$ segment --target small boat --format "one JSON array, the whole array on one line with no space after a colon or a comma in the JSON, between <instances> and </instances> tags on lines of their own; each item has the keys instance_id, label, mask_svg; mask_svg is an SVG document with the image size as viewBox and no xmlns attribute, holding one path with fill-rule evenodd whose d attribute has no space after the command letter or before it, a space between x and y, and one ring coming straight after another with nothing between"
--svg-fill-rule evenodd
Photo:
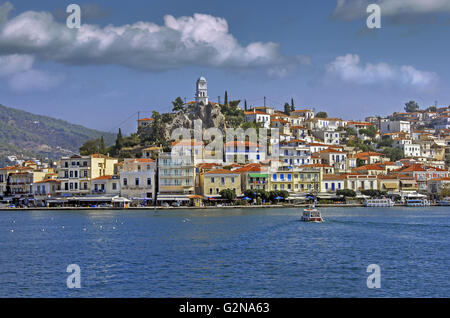
<instances>
[{"instance_id":1,"label":"small boat","mask_svg":"<svg viewBox=\"0 0 450 318\"><path fill-rule=\"evenodd\" d=\"M364 202L364 206L369 207L392 207L394 206L394 202L390 199L386 198L382 199L368 199Z\"/></svg>"},{"instance_id":2,"label":"small boat","mask_svg":"<svg viewBox=\"0 0 450 318\"><path fill-rule=\"evenodd\" d=\"M448 197L447 197L444 199L439 201L439 205L442 206L450 206L450 198Z\"/></svg>"},{"instance_id":3,"label":"small boat","mask_svg":"<svg viewBox=\"0 0 450 318\"><path fill-rule=\"evenodd\" d=\"M430 206L430 202L426 199L409 199L408 201L407 199L405 205L411 207L419 207Z\"/></svg>"},{"instance_id":4,"label":"small boat","mask_svg":"<svg viewBox=\"0 0 450 318\"><path fill-rule=\"evenodd\" d=\"M323 217L322 219L320 211L316 209L314 205L309 208L303 210L303 215L302 213L301 221L308 222L323 222Z\"/></svg>"}]
</instances>

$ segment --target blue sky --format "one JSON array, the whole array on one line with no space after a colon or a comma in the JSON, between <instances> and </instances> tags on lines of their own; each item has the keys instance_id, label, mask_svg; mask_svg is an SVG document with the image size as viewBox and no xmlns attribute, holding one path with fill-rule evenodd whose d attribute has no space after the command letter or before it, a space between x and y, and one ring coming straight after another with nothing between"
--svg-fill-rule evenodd
<instances>
[{"instance_id":1,"label":"blue sky","mask_svg":"<svg viewBox=\"0 0 450 318\"><path fill-rule=\"evenodd\" d=\"M210 97L213 102L227 90L230 99L247 99L249 105L262 105L266 95L268 105L280 108L293 97L297 108L310 108L327 111L330 116L359 119L372 114L383 115L402 110L403 104L413 98L423 107L450 104L450 65L448 61L450 26L450 0L377 0L382 9L382 29L370 30L365 25L367 0L287 1L142 1L22 1L0 1L0 103L35 113L48 115L101 130L116 131L120 123L137 111L171 111L171 102L178 96L193 99L195 80L201 75L207 77ZM82 29L69 31L65 25L65 7L72 2L82 6ZM136 120L129 120L120 126L128 133L135 130Z\"/></svg>"}]
</instances>

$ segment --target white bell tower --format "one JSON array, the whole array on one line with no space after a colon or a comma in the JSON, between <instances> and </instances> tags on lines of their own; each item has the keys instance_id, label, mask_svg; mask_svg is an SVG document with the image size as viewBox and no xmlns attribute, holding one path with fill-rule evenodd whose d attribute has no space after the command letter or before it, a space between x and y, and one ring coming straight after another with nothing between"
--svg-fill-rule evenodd
<instances>
[{"instance_id":1,"label":"white bell tower","mask_svg":"<svg viewBox=\"0 0 450 318\"><path fill-rule=\"evenodd\" d=\"M203 76L199 78L196 83L196 87L195 100L198 105L201 101L205 105L207 105L209 101L208 99L207 92L207 82L206 80Z\"/></svg>"}]
</instances>

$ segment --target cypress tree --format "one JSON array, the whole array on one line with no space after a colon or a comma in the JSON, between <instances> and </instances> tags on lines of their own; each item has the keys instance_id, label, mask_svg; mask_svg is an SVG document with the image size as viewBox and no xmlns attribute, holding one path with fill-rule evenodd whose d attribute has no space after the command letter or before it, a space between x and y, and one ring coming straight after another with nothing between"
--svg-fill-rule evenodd
<instances>
[{"instance_id":1,"label":"cypress tree","mask_svg":"<svg viewBox=\"0 0 450 318\"><path fill-rule=\"evenodd\" d=\"M292 97L291 100L291 111L295 111L294 101Z\"/></svg>"},{"instance_id":2,"label":"cypress tree","mask_svg":"<svg viewBox=\"0 0 450 318\"><path fill-rule=\"evenodd\" d=\"M228 105L228 95L227 91L225 91L224 104L224 105Z\"/></svg>"},{"instance_id":3,"label":"cypress tree","mask_svg":"<svg viewBox=\"0 0 450 318\"><path fill-rule=\"evenodd\" d=\"M121 131L120 127L117 135L116 142L115 146L117 151L120 151L123 146L123 139Z\"/></svg>"},{"instance_id":4,"label":"cypress tree","mask_svg":"<svg viewBox=\"0 0 450 318\"><path fill-rule=\"evenodd\" d=\"M104 137L102 135L100 140L99 147L99 153L102 154L106 154L106 149L104 141Z\"/></svg>"}]
</instances>

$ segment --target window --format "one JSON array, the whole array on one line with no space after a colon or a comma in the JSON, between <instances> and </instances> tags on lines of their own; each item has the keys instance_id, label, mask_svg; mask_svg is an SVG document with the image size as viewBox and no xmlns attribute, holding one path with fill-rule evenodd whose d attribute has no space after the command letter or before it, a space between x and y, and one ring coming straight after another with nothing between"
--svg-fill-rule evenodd
<instances>
[{"instance_id":1,"label":"window","mask_svg":"<svg viewBox=\"0 0 450 318\"><path fill-rule=\"evenodd\" d=\"M215 182L214 177L211 177L210 179L211 183L214 183Z\"/></svg>"},{"instance_id":2,"label":"window","mask_svg":"<svg viewBox=\"0 0 450 318\"><path fill-rule=\"evenodd\" d=\"M140 182L139 178L135 178L135 185L138 186L139 186L139 180Z\"/></svg>"},{"instance_id":3,"label":"window","mask_svg":"<svg viewBox=\"0 0 450 318\"><path fill-rule=\"evenodd\" d=\"M225 184L225 178L223 177L221 177L221 183L222 185Z\"/></svg>"},{"instance_id":4,"label":"window","mask_svg":"<svg viewBox=\"0 0 450 318\"><path fill-rule=\"evenodd\" d=\"M117 190L117 183L112 183L112 188L113 190Z\"/></svg>"},{"instance_id":5,"label":"window","mask_svg":"<svg viewBox=\"0 0 450 318\"><path fill-rule=\"evenodd\" d=\"M123 181L123 185L126 186L127 186L127 178L124 178Z\"/></svg>"},{"instance_id":6,"label":"window","mask_svg":"<svg viewBox=\"0 0 450 318\"><path fill-rule=\"evenodd\" d=\"M234 177L233 177L231 177L231 183L233 183L234 185L235 179Z\"/></svg>"},{"instance_id":7,"label":"window","mask_svg":"<svg viewBox=\"0 0 450 318\"><path fill-rule=\"evenodd\" d=\"M152 179L151 178L147 178L147 185L150 186L152 185Z\"/></svg>"},{"instance_id":8,"label":"window","mask_svg":"<svg viewBox=\"0 0 450 318\"><path fill-rule=\"evenodd\" d=\"M277 179L277 174L273 174L273 181L276 181Z\"/></svg>"}]
</instances>

